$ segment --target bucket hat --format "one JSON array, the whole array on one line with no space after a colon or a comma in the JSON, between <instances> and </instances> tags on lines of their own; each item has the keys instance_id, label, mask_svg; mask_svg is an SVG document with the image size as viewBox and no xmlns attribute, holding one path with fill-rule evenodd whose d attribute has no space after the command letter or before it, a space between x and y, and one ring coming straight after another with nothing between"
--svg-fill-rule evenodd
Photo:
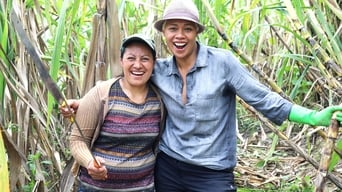
<instances>
[{"instance_id":1,"label":"bucket hat","mask_svg":"<svg viewBox=\"0 0 342 192\"><path fill-rule=\"evenodd\" d=\"M167 20L174 19L178 19L185 20L193 22L197 24L199 28L198 33L201 33L205 28L199 21L199 12L196 6L193 2L192 0L173 0L165 9L162 19L159 20L155 22L154 26L158 31L162 32L162 28L165 21Z\"/></svg>"},{"instance_id":2,"label":"bucket hat","mask_svg":"<svg viewBox=\"0 0 342 192\"><path fill-rule=\"evenodd\" d=\"M127 37L122 40L122 42L120 50L122 56L124 50L130 43L135 42L142 42L149 46L150 47L152 51L153 56L155 59L156 55L155 44L153 40L149 38L142 34L134 34L132 35Z\"/></svg>"}]
</instances>

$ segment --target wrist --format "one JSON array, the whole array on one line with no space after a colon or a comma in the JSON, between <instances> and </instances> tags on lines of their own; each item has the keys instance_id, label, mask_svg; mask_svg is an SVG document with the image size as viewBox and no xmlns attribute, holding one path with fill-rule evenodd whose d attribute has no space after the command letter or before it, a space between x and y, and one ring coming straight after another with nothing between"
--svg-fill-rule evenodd
<instances>
[{"instance_id":1,"label":"wrist","mask_svg":"<svg viewBox=\"0 0 342 192\"><path fill-rule=\"evenodd\" d=\"M314 116L317 111L306 108L298 105L294 104L291 109L288 119L293 122L305 124L309 124L310 125L315 126L316 124Z\"/></svg>"}]
</instances>

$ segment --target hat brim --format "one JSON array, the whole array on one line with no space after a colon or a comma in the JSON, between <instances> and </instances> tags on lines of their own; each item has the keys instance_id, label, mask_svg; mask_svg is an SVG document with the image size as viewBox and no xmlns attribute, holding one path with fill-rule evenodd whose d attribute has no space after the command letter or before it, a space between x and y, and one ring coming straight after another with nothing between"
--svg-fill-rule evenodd
<instances>
[{"instance_id":1,"label":"hat brim","mask_svg":"<svg viewBox=\"0 0 342 192\"><path fill-rule=\"evenodd\" d=\"M178 19L183 20L190 21L198 25L199 29L198 28L198 33L200 33L204 31L205 27L206 26L204 26L200 23L194 20L190 19L186 17L187 18L177 17L170 17L168 18L167 18L156 21L154 25L155 29L156 29L160 32L162 32L163 25L165 21L174 19Z\"/></svg>"}]
</instances>

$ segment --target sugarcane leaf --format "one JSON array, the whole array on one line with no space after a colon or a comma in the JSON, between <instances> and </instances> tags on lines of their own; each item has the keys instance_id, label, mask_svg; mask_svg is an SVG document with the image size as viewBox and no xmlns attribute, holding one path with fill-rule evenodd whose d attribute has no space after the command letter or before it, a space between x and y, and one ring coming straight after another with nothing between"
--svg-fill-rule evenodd
<instances>
[{"instance_id":1,"label":"sugarcane leaf","mask_svg":"<svg viewBox=\"0 0 342 192\"><path fill-rule=\"evenodd\" d=\"M340 160L342 158L334 151L332 155L328 170L330 173L333 170ZM341 151L342 149L342 139L339 139L336 143L336 148Z\"/></svg>"}]
</instances>

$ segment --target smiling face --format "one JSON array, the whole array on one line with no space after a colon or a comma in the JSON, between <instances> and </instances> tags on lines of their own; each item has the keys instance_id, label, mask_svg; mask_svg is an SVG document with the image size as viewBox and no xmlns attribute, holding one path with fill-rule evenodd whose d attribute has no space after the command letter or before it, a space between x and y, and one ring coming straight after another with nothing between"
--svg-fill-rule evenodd
<instances>
[{"instance_id":1,"label":"smiling face","mask_svg":"<svg viewBox=\"0 0 342 192\"><path fill-rule=\"evenodd\" d=\"M126 46L122 57L120 62L123 69L124 79L126 85L133 87L145 87L146 83L149 79L152 73L153 68L155 61L150 47L148 47L145 43L139 42L133 42Z\"/></svg>"},{"instance_id":2,"label":"smiling face","mask_svg":"<svg viewBox=\"0 0 342 192\"><path fill-rule=\"evenodd\" d=\"M167 45L176 58L186 60L197 54L196 53L197 49L196 38L198 34L198 25L190 21L176 19L174 20L169 20L165 21L163 28L163 34L165 38Z\"/></svg>"}]
</instances>

